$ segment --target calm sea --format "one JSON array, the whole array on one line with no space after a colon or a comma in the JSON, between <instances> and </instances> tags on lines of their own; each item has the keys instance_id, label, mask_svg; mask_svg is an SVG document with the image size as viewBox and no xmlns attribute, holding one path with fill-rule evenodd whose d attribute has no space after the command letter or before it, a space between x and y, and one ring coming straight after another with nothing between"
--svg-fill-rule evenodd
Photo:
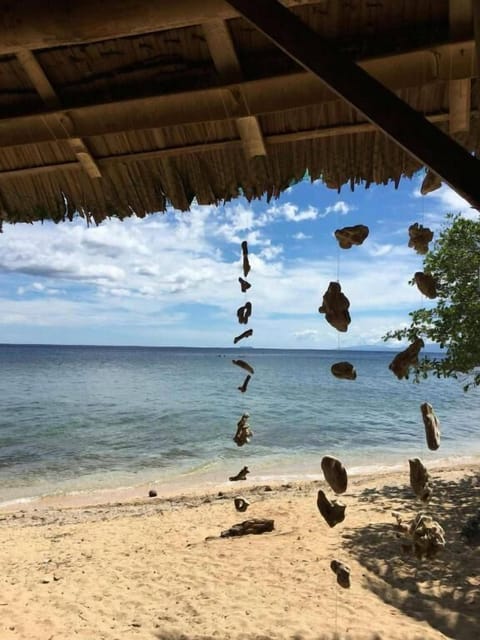
<instances>
[{"instance_id":1,"label":"calm sea","mask_svg":"<svg viewBox=\"0 0 480 640\"><path fill-rule=\"evenodd\" d=\"M325 453L339 456L351 472L405 465L408 457L417 456L430 463L480 454L480 407L478 391L463 393L461 381L430 380L419 384L397 380L388 368L392 352L293 350L37 346L2 345L0 351L0 503L37 496L136 485L148 482L166 483L181 480L190 485L221 482L248 464L252 480L285 479L320 476L320 460ZM438 452L430 452L426 446L419 404L430 401L442 423L442 443ZM240 448L231 440L242 412L248 411L254 436L250 444ZM338 360L351 360L359 374L355 381L338 380L331 375L330 366ZM256 370L245 395L237 390L246 373L231 363L232 357L247 360Z\"/></svg>"}]
</instances>

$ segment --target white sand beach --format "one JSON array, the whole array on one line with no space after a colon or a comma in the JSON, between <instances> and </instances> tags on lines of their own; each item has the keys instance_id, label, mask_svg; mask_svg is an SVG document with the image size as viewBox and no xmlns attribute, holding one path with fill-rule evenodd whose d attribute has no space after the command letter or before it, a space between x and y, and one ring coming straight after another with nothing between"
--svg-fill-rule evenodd
<instances>
[{"instance_id":1,"label":"white sand beach","mask_svg":"<svg viewBox=\"0 0 480 640\"><path fill-rule=\"evenodd\" d=\"M317 510L316 497L319 487L332 494L324 482L299 482L287 485L255 486L248 482L232 484L228 492L204 495L198 490L190 495L122 500L114 503L83 507L39 503L20 509L0 512L0 564L2 571L0 598L0 638L5 639L53 640L130 638L166 640L245 639L315 639L326 638L439 639L472 640L477 637L480 608L480 548L467 545L461 534L462 524L478 510L478 467L468 465L434 470L434 496L427 508L413 497L406 472L352 478L342 501L347 505L345 521L330 529ZM445 529L447 547L433 560L420 560L402 553L391 510L400 511L407 519L422 509L435 517ZM274 532L254 536L219 538L221 532L248 518L274 518ZM340 588L329 564L333 558L348 564L351 570L351 588ZM241 493L252 503L245 514L235 512L232 498Z\"/></svg>"}]
</instances>

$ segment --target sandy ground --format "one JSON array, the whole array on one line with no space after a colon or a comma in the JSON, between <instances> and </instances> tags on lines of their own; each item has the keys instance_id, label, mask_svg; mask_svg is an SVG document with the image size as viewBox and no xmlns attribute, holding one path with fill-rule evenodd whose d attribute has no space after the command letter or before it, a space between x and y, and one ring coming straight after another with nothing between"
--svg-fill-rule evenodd
<instances>
[{"instance_id":1,"label":"sandy ground","mask_svg":"<svg viewBox=\"0 0 480 640\"><path fill-rule=\"evenodd\" d=\"M345 521L330 530L316 508L316 494L321 487L333 498L331 490L322 481L265 487L241 481L222 494L154 498L87 507L46 507L0 514L0 640L24 638L29 640L92 639L281 639L437 639L474 640L480 637L480 546L469 546L461 535L462 525L479 510L479 469L472 466L434 470L435 494L427 509L415 499L408 485L408 464L405 472L353 479L341 500L347 505ZM445 528L447 547L435 560L421 560L402 553L390 511L398 510L408 518L422 509L433 515ZM219 533L248 518L273 518L275 531L256 536L221 538ZM330 567L331 559L339 559L351 567L351 588L340 588ZM252 503L246 514L236 513L232 498L241 493Z\"/></svg>"}]
</instances>

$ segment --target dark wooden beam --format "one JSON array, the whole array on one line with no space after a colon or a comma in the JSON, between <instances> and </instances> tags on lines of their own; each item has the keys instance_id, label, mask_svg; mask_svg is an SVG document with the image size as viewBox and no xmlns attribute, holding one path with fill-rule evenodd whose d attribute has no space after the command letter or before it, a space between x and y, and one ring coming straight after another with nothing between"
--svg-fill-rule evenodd
<instances>
[{"instance_id":1,"label":"dark wooden beam","mask_svg":"<svg viewBox=\"0 0 480 640\"><path fill-rule=\"evenodd\" d=\"M30 50L22 49L16 53L17 59L32 84L35 88L47 107L54 109L61 109L61 103L54 89L44 71L35 56ZM89 150L81 137L75 135L73 125L70 120L69 126L64 128L64 123L68 117L65 113L62 118L56 118L56 126L64 130L67 135L67 143L88 175L93 178L101 178L101 172Z\"/></svg>"},{"instance_id":2,"label":"dark wooden beam","mask_svg":"<svg viewBox=\"0 0 480 640\"><path fill-rule=\"evenodd\" d=\"M154 129L180 125L234 120L248 116L257 116L307 107L338 100L338 96L314 76L302 69L300 72L198 90L158 95L142 96L116 101L77 106L69 104L67 109L49 109L22 115L0 116L0 147L16 146L64 140L74 135L85 138L129 131ZM460 42L441 44L431 48L360 61L359 66L393 91L456 79L470 78L475 65L475 41L468 40ZM47 85L43 92L46 98L49 92Z\"/></svg>"},{"instance_id":3,"label":"dark wooden beam","mask_svg":"<svg viewBox=\"0 0 480 640\"><path fill-rule=\"evenodd\" d=\"M133 162L156 159L167 160L186 155L194 155L214 151L230 151L238 149L242 146L242 138L223 141L213 141L205 143L171 147L166 147L160 133L157 142L159 149L96 157L96 163L102 168ZM293 132L268 135L264 137L265 144L269 147L279 144L292 143L304 140L312 140L340 136L373 133L377 130L370 122L360 123L303 130ZM75 160L66 162L32 166L0 171L0 183L9 179L63 172L80 170L81 166ZM432 122L441 123L448 122L449 115L445 113L439 113L426 116ZM477 119L479 115L476 110L473 114ZM157 139L157 131L154 135Z\"/></svg>"},{"instance_id":4,"label":"dark wooden beam","mask_svg":"<svg viewBox=\"0 0 480 640\"><path fill-rule=\"evenodd\" d=\"M473 26L474 37L475 43L475 52L477 64L477 69L480 69L480 0L472 0Z\"/></svg>"},{"instance_id":5,"label":"dark wooden beam","mask_svg":"<svg viewBox=\"0 0 480 640\"><path fill-rule=\"evenodd\" d=\"M468 132L470 125L471 99L471 79L449 79L449 133ZM472 0L449 0L449 18L450 34L453 39L459 39L472 31Z\"/></svg>"},{"instance_id":6,"label":"dark wooden beam","mask_svg":"<svg viewBox=\"0 0 480 640\"><path fill-rule=\"evenodd\" d=\"M202 24L214 20L227 20L238 16L231 6L222 0L162 0L158 1L146 0L56 0L0 0L0 54L14 53L20 49L43 49L130 36ZM301 4L322 3L327 0L283 0L287 6L297 6Z\"/></svg>"},{"instance_id":7,"label":"dark wooden beam","mask_svg":"<svg viewBox=\"0 0 480 640\"><path fill-rule=\"evenodd\" d=\"M221 80L226 83L236 84L241 96L241 91L239 86L243 79L243 73L227 23L221 20L217 20L202 25L211 56ZM266 155L266 150L259 121L256 116L246 115L236 119L237 129L244 143L245 152L248 158Z\"/></svg>"},{"instance_id":8,"label":"dark wooden beam","mask_svg":"<svg viewBox=\"0 0 480 640\"><path fill-rule=\"evenodd\" d=\"M480 162L448 136L442 132L375 79L351 61L351 59L313 31L291 12L275 0L226 0L253 25L302 66L314 74L406 150L437 174L474 207L480 210Z\"/></svg>"}]
</instances>

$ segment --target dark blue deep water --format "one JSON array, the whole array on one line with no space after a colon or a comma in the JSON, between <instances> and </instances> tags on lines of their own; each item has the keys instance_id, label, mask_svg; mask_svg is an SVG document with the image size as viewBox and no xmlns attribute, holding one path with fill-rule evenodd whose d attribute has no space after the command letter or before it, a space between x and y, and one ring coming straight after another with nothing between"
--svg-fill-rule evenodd
<instances>
[{"instance_id":1,"label":"dark blue deep water","mask_svg":"<svg viewBox=\"0 0 480 640\"><path fill-rule=\"evenodd\" d=\"M0 345L0 503L28 496L131 485L150 480L165 481L180 477L206 480L224 478L248 463L252 478L297 477L319 473L320 458L327 453L339 456L350 469L396 465L415 454L428 462L479 454L480 450L480 392L476 389L464 394L461 381L434 379L416 384L406 380L398 381L388 369L393 352L288 350L38 346ZM419 404L430 401L442 423L442 445L437 452L427 451ZM248 411L254 435L251 443L239 449L232 440L236 424L243 411ZM357 368L357 381L336 380L329 371L332 362L349 359ZM232 358L246 359L256 370L245 395L236 390L246 374L231 363Z\"/></svg>"}]
</instances>

